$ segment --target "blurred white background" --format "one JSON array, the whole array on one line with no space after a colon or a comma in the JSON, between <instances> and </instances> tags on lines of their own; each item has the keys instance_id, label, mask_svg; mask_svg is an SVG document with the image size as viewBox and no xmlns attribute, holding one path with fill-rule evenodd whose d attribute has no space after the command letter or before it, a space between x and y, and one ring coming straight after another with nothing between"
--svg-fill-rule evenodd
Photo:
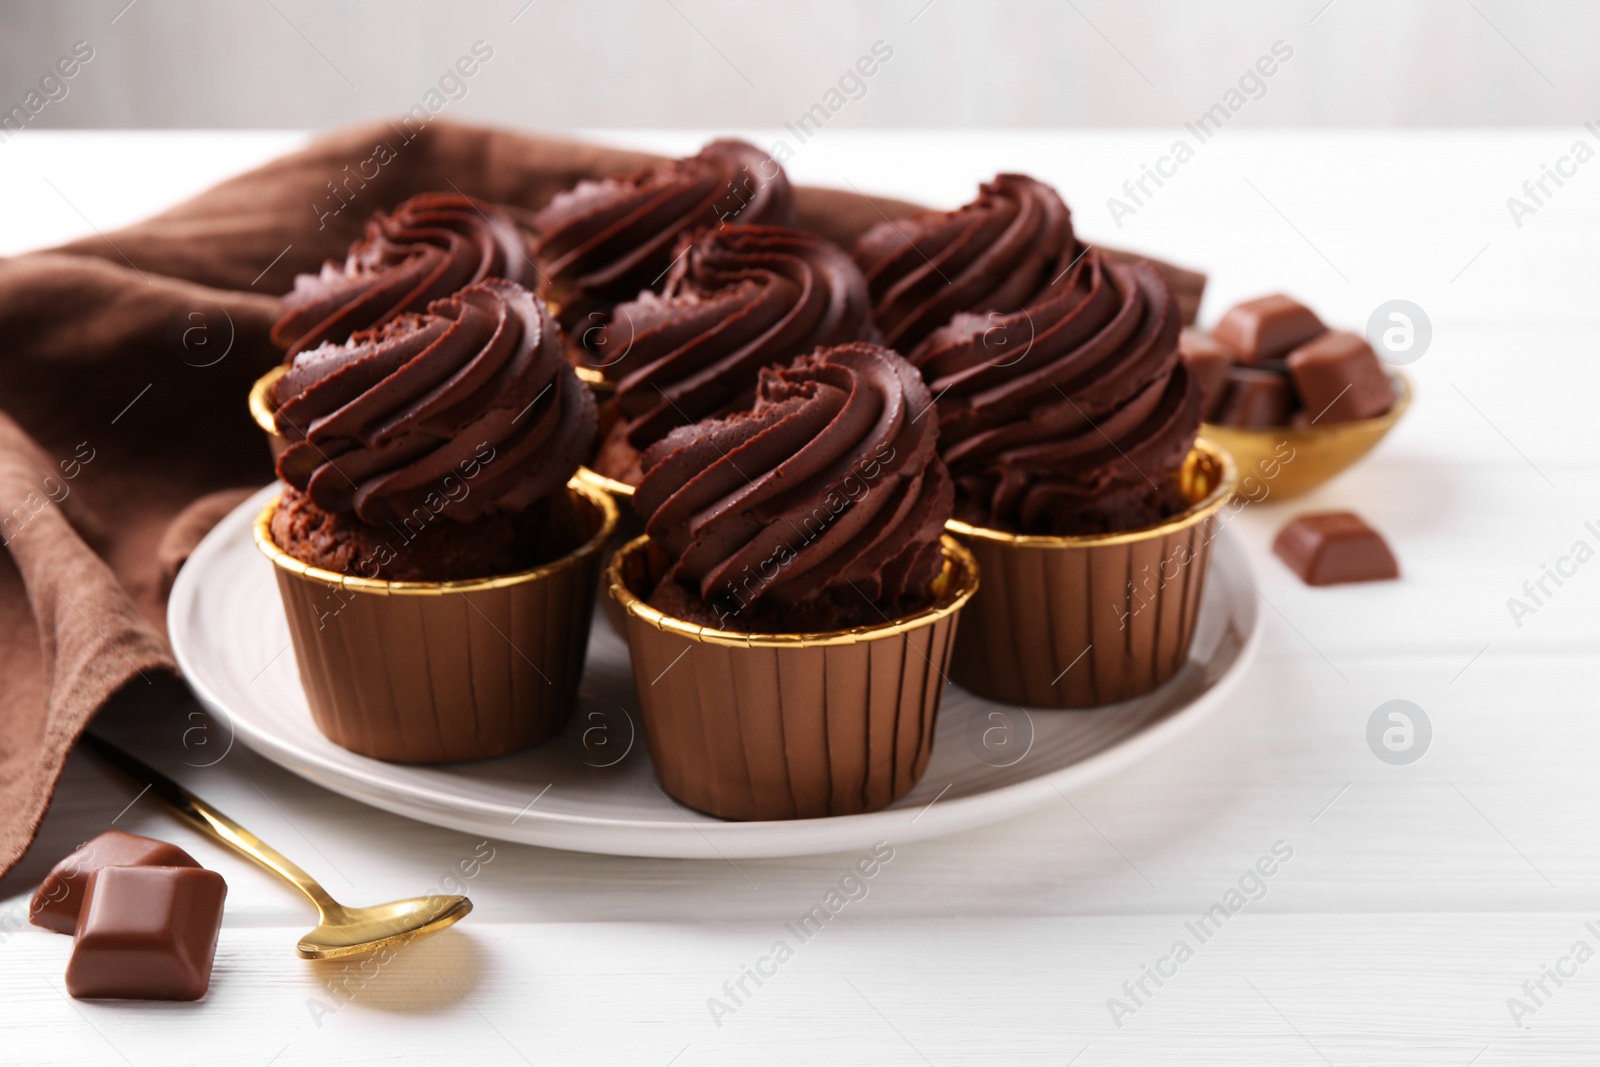
<instances>
[{"instance_id":1,"label":"blurred white background","mask_svg":"<svg viewBox=\"0 0 1600 1067\"><path fill-rule=\"evenodd\" d=\"M88 42L94 58L29 117L28 128L323 128L402 112L436 89L451 118L536 129L615 127L779 127L833 96L827 122L843 127L1180 126L1216 103L1279 40L1293 55L1232 120L1240 126L1562 126L1600 118L1599 5L1591 0L968 0L800 0L783 4L705 0L496 0L477 2L258 0L76 0L48 4L0 0L0 112L17 106L76 41ZM846 74L876 43L893 53L868 79ZM449 71L478 41L491 55L468 79Z\"/></svg>"}]
</instances>

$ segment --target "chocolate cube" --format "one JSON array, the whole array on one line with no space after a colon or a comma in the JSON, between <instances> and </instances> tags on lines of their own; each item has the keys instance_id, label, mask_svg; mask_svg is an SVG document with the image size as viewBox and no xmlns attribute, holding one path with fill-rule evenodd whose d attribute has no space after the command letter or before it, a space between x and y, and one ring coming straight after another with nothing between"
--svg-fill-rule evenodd
<instances>
[{"instance_id":1,"label":"chocolate cube","mask_svg":"<svg viewBox=\"0 0 1600 1067\"><path fill-rule=\"evenodd\" d=\"M74 998L197 1000L208 990L226 893L226 882L218 873L197 867L102 867L90 877L65 978L68 991Z\"/></svg>"},{"instance_id":2,"label":"chocolate cube","mask_svg":"<svg viewBox=\"0 0 1600 1067\"><path fill-rule=\"evenodd\" d=\"M1293 399L1287 377L1279 370L1237 366L1229 374L1226 391L1211 421L1230 426L1251 428L1280 427L1287 423L1293 406Z\"/></svg>"},{"instance_id":3,"label":"chocolate cube","mask_svg":"<svg viewBox=\"0 0 1600 1067\"><path fill-rule=\"evenodd\" d=\"M1354 332L1332 331L1296 348L1287 358L1288 372L1313 423L1320 426L1375 417L1388 411L1394 402L1394 392L1390 378L1365 338Z\"/></svg>"},{"instance_id":4,"label":"chocolate cube","mask_svg":"<svg viewBox=\"0 0 1600 1067\"><path fill-rule=\"evenodd\" d=\"M119 831L108 831L99 835L59 862L44 879L32 899L29 920L36 926L71 935L76 930L85 889L91 875L100 868L110 866L168 866L199 867L198 863L181 848L158 840Z\"/></svg>"},{"instance_id":5,"label":"chocolate cube","mask_svg":"<svg viewBox=\"0 0 1600 1067\"><path fill-rule=\"evenodd\" d=\"M1398 562L1381 535L1352 511L1305 514L1294 519L1281 530L1274 541L1273 550L1306 584L1314 586L1398 578Z\"/></svg>"},{"instance_id":6,"label":"chocolate cube","mask_svg":"<svg viewBox=\"0 0 1600 1067\"><path fill-rule=\"evenodd\" d=\"M1179 351L1187 361L1200 386L1202 418L1211 421L1223 398L1229 372L1235 360L1233 353L1206 334L1193 328L1186 328L1180 333Z\"/></svg>"},{"instance_id":7,"label":"chocolate cube","mask_svg":"<svg viewBox=\"0 0 1600 1067\"><path fill-rule=\"evenodd\" d=\"M1280 358L1298 346L1325 332L1326 328L1313 311L1287 295L1273 294L1242 303L1229 310L1214 328L1212 335L1215 340L1233 351L1242 362L1253 363Z\"/></svg>"}]
</instances>

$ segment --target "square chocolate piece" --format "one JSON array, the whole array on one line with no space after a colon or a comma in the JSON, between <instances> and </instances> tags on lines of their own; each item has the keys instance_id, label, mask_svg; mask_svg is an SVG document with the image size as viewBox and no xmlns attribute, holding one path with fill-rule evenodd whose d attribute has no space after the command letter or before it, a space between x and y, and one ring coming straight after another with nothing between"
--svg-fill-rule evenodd
<instances>
[{"instance_id":1,"label":"square chocolate piece","mask_svg":"<svg viewBox=\"0 0 1600 1067\"><path fill-rule=\"evenodd\" d=\"M42 881L32 900L29 920L36 926L71 935L76 929L87 883L94 871L107 866L169 866L200 867L198 863L181 848L162 841L119 831L108 831L99 835L59 862Z\"/></svg>"},{"instance_id":2,"label":"square chocolate piece","mask_svg":"<svg viewBox=\"0 0 1600 1067\"><path fill-rule=\"evenodd\" d=\"M1204 333L1193 328L1184 328L1180 335L1179 348L1200 386L1202 417L1210 422L1226 391L1226 381L1236 358L1229 350Z\"/></svg>"},{"instance_id":3,"label":"square chocolate piece","mask_svg":"<svg viewBox=\"0 0 1600 1067\"><path fill-rule=\"evenodd\" d=\"M1295 349L1287 358L1288 371L1313 424L1321 426L1375 417L1388 411L1394 402L1394 392L1390 378L1365 338L1354 332L1333 330Z\"/></svg>"},{"instance_id":4,"label":"square chocolate piece","mask_svg":"<svg viewBox=\"0 0 1600 1067\"><path fill-rule=\"evenodd\" d=\"M1398 564L1390 548L1379 533L1352 511L1305 514L1296 518L1281 530L1274 541L1273 550L1306 584L1314 586L1399 578Z\"/></svg>"},{"instance_id":5,"label":"square chocolate piece","mask_svg":"<svg viewBox=\"0 0 1600 1067\"><path fill-rule=\"evenodd\" d=\"M195 1000L207 993L226 895L226 883L220 874L199 867L137 867L101 867L90 878L65 978L68 991L75 998Z\"/></svg>"},{"instance_id":6,"label":"square chocolate piece","mask_svg":"<svg viewBox=\"0 0 1600 1067\"><path fill-rule=\"evenodd\" d=\"M1293 398L1287 377L1279 370L1237 366L1230 372L1225 393L1211 421L1224 425L1249 428L1281 427L1287 424L1293 405Z\"/></svg>"},{"instance_id":7,"label":"square chocolate piece","mask_svg":"<svg viewBox=\"0 0 1600 1067\"><path fill-rule=\"evenodd\" d=\"M1273 294L1239 304L1225 313L1212 332L1213 339L1235 352L1242 362L1253 363L1280 358L1295 348L1325 332L1326 328L1313 311L1287 295Z\"/></svg>"}]
</instances>

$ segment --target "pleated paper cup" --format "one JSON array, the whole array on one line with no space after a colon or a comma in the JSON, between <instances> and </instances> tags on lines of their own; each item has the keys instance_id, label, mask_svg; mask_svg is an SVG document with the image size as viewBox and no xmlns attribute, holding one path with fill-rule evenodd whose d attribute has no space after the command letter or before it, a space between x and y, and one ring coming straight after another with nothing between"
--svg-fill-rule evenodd
<instances>
[{"instance_id":1,"label":"pleated paper cup","mask_svg":"<svg viewBox=\"0 0 1600 1067\"><path fill-rule=\"evenodd\" d=\"M632 501L636 487L599 473L586 466L579 468L576 477L586 485L611 497L621 515L616 536L626 543L643 532L644 520L633 510Z\"/></svg>"},{"instance_id":2,"label":"pleated paper cup","mask_svg":"<svg viewBox=\"0 0 1600 1067\"><path fill-rule=\"evenodd\" d=\"M611 556L625 544L644 533L644 521L633 508L634 486L600 473L587 465L579 469L577 477L591 487L607 493L617 506L620 516L616 531L606 549L599 593L603 612L607 622L618 635L626 638L626 617L620 605L605 592L609 581L607 575ZM603 396L596 395L599 406L599 425L596 437L596 451L607 437L618 416L615 405L609 395Z\"/></svg>"},{"instance_id":3,"label":"pleated paper cup","mask_svg":"<svg viewBox=\"0 0 1600 1067\"><path fill-rule=\"evenodd\" d=\"M318 728L333 742L362 755L403 763L446 763L499 756L538 744L562 730L573 706L584 662L602 548L615 526L617 514L611 499L574 479L567 487L587 540L563 558L528 571L478 580L446 582L393 582L349 576L307 565L283 552L272 539L270 524L277 498L259 515L254 530L256 545L273 562L307 699Z\"/></svg>"},{"instance_id":4,"label":"pleated paper cup","mask_svg":"<svg viewBox=\"0 0 1600 1067\"><path fill-rule=\"evenodd\" d=\"M619 523L618 535L624 543L643 533L643 520L633 511L632 500L635 490L635 486L600 473L591 466L580 467L579 475L589 484L610 494L618 506L623 516ZM614 399L607 397L598 397L598 424L594 451L598 452L620 417Z\"/></svg>"},{"instance_id":5,"label":"pleated paper cup","mask_svg":"<svg viewBox=\"0 0 1600 1067\"><path fill-rule=\"evenodd\" d=\"M606 377L602 371L576 362L574 368L577 377L589 388L597 403L601 403L611 398L616 392L616 383ZM557 313L556 305L550 305L552 315Z\"/></svg>"},{"instance_id":6,"label":"pleated paper cup","mask_svg":"<svg viewBox=\"0 0 1600 1067\"><path fill-rule=\"evenodd\" d=\"M953 681L981 697L1002 703L1049 708L1090 708L1130 699L1154 690L1175 675L1186 661L1204 592L1217 514L1235 490L1236 474L1232 458L1203 437L1197 441L1176 477L1191 507L1161 524L1127 532L1077 537L1023 536L952 521L948 528L972 550L984 577L983 588L971 602L954 654Z\"/></svg>"},{"instance_id":7,"label":"pleated paper cup","mask_svg":"<svg viewBox=\"0 0 1600 1067\"><path fill-rule=\"evenodd\" d=\"M252 418L266 435L268 447L274 463L287 446L287 442L278 431L275 422L275 404L273 398L273 391L277 383L287 371L287 367L279 364L254 382L249 394L248 404Z\"/></svg>"},{"instance_id":8,"label":"pleated paper cup","mask_svg":"<svg viewBox=\"0 0 1600 1067\"><path fill-rule=\"evenodd\" d=\"M881 809L907 793L925 772L960 613L979 585L973 556L950 536L943 537L944 565L934 587L935 603L924 611L878 626L815 634L757 635L711 629L661 613L643 601L668 565L663 552L646 537L633 540L616 555L609 568L609 594L623 609L644 731L657 777L667 793L692 808L730 820L769 820L851 815Z\"/></svg>"}]
</instances>

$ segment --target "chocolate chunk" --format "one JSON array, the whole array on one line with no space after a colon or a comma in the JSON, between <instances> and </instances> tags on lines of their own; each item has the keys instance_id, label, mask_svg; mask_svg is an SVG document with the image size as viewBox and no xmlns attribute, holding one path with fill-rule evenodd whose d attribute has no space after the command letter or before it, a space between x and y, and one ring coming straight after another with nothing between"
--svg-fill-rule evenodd
<instances>
[{"instance_id":1,"label":"chocolate chunk","mask_svg":"<svg viewBox=\"0 0 1600 1067\"><path fill-rule=\"evenodd\" d=\"M1304 405L1316 425L1325 425L1375 417L1388 411L1394 402L1393 387L1388 375L1367 341L1358 333L1334 330L1296 348L1287 357L1288 371Z\"/></svg>"},{"instance_id":2,"label":"chocolate chunk","mask_svg":"<svg viewBox=\"0 0 1600 1067\"><path fill-rule=\"evenodd\" d=\"M1305 342L1325 332L1326 328L1313 311L1287 295L1273 294L1242 303L1229 310L1217 324L1212 335L1215 340L1233 351L1242 362L1252 363L1279 358Z\"/></svg>"},{"instance_id":3,"label":"chocolate chunk","mask_svg":"<svg viewBox=\"0 0 1600 1067\"><path fill-rule=\"evenodd\" d=\"M94 871L106 866L154 866L199 867L198 863L182 849L162 841L118 831L109 831L99 835L59 862L44 879L33 897L29 920L35 925L61 933L72 934L76 930L86 885Z\"/></svg>"},{"instance_id":4,"label":"chocolate chunk","mask_svg":"<svg viewBox=\"0 0 1600 1067\"><path fill-rule=\"evenodd\" d=\"M1200 386L1202 418L1210 421L1221 403L1226 387L1227 378L1235 360L1232 352L1201 331L1186 327L1180 334L1179 351L1187 360Z\"/></svg>"},{"instance_id":5,"label":"chocolate chunk","mask_svg":"<svg viewBox=\"0 0 1600 1067\"><path fill-rule=\"evenodd\" d=\"M1252 428L1284 426L1289 420L1293 399L1287 377L1277 370L1251 367L1234 367L1228 376L1227 389L1212 420L1223 425Z\"/></svg>"},{"instance_id":6,"label":"chocolate chunk","mask_svg":"<svg viewBox=\"0 0 1600 1067\"><path fill-rule=\"evenodd\" d=\"M1398 562L1381 535L1352 511L1305 514L1295 518L1280 531L1274 542L1273 550L1306 584L1314 586L1398 578Z\"/></svg>"},{"instance_id":7,"label":"chocolate chunk","mask_svg":"<svg viewBox=\"0 0 1600 1067\"><path fill-rule=\"evenodd\" d=\"M76 998L198 1000L208 989L226 892L223 876L203 868L170 866L114 867L99 868L90 878L65 979L69 993Z\"/></svg>"}]
</instances>

